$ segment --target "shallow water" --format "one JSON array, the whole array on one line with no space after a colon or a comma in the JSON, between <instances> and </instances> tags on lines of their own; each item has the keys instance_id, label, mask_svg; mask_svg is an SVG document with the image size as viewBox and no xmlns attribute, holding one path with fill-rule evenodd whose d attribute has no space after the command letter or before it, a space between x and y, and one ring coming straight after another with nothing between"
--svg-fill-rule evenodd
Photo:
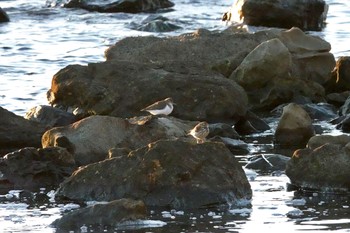
<instances>
[{"instance_id":1,"label":"shallow water","mask_svg":"<svg viewBox=\"0 0 350 233\"><path fill-rule=\"evenodd\" d=\"M1 55L0 60L0 106L22 116L28 109L40 104L47 104L46 92L50 87L52 76L61 69L70 64L84 64L104 61L104 50L124 37L150 35L163 36L176 35L202 28L213 30L223 30L227 26L220 21L222 15L233 1L221 0L216 1L202 0L174 0L174 11L161 13L183 29L168 33L151 33L132 30L129 24L146 19L150 14L97 14L79 10L45 7L44 1L34 0L1 0L0 5L9 15L11 23L0 24ZM253 191L252 207L225 211L206 210L194 213L177 210L166 212L150 210L150 219L135 226L125 226L120 229L114 229L110 231L152 232L248 232L282 229L289 232L300 231L318 231L335 230L343 232L350 232L350 205L348 196L324 195L313 193L301 195L285 190L289 179L283 174L268 174L253 176L250 181ZM73 204L57 204L50 198L44 202L30 202L17 198L19 191L13 191L0 197L0 232L55 232L48 225L66 210L78 207ZM350 2L329 0L329 9L326 28L321 32L310 32L320 36L332 44L332 52L337 57L350 55L350 48L347 43L350 38ZM267 136L273 132L269 132L260 140L251 142L252 153L273 151L272 142ZM48 190L40 190L51 197L54 191ZM81 232L86 231L83 226Z\"/></svg>"}]
</instances>

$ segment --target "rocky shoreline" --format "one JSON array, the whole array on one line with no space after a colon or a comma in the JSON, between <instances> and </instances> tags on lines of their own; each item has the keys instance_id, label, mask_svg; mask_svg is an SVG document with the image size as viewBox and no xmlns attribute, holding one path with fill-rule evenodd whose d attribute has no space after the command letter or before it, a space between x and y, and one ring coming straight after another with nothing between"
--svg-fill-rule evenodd
<instances>
[{"instance_id":1,"label":"rocky shoreline","mask_svg":"<svg viewBox=\"0 0 350 233\"><path fill-rule=\"evenodd\" d=\"M94 207L87 207L74 211L54 223L57 228L68 229L79 227L82 223L112 225L131 219L147 218L145 209L150 207L191 209L236 207L250 205L252 190L243 169L236 156L251 154L244 140L247 136L271 130L275 147L296 148L293 154L258 155L246 167L260 172L285 171L295 189L334 192L348 192L350 188L347 165L350 151L348 132L349 78L348 57L342 57L335 61L330 44L322 39L308 34L296 27L289 29L269 29L253 33L246 32L241 28L232 26L221 32L216 32L200 29L195 32L167 38L159 38L150 36L125 38L109 48L105 53L106 61L86 65L70 65L57 72L53 77L51 87L47 94L49 106L37 106L29 111L24 119L0 107L0 190L22 189L32 191L42 187L55 187L57 201L71 200L80 203L91 201L104 202ZM145 106L170 96L176 104L170 116L153 116L141 111ZM204 143L199 143L188 133L200 121L208 121L210 133ZM331 122L344 133L340 136L324 135L323 129L314 124L321 120ZM277 128L271 128L267 122L270 116L279 118ZM120 217L120 208L126 213Z\"/></svg>"}]
</instances>

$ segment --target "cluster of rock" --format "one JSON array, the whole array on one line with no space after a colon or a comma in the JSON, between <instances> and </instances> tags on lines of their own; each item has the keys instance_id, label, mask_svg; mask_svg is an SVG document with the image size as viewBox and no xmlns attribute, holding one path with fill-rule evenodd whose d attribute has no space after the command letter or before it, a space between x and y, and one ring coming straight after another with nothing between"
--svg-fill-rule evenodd
<instances>
[{"instance_id":1,"label":"cluster of rock","mask_svg":"<svg viewBox=\"0 0 350 233\"><path fill-rule=\"evenodd\" d=\"M47 95L50 106L38 106L26 114L24 119L0 107L0 151L3 156L0 160L0 185L12 188L34 189L43 186L59 186L56 196L58 200L73 200L78 202L99 201L104 203L72 212L55 222L56 226L67 229L79 227L82 222L93 225L112 225L131 219L146 218L146 207L177 208L209 208L215 206L229 205L238 206L241 202L252 199L252 190L242 167L234 156L242 153L249 153L245 143L239 140L244 135L270 130L269 125L253 113L276 114L281 117L274 134L274 145L301 148L290 158L280 154L270 155L258 154L246 168L268 172L285 170L292 184L300 188L333 191L349 191L349 186L347 169L350 137L346 136L325 136L314 124L315 120L327 121L337 117L336 107L340 108L340 117L334 121L344 133L349 129L349 92L349 58L344 57L335 62L330 44L320 38L308 35L298 28L294 27L288 30L270 29L253 33L242 32L233 26L222 32L213 32L201 29L195 32L167 38L148 37L132 37L121 40L105 52L106 62L83 65L69 65L55 74ZM140 111L143 107L170 96L176 104L171 116L152 116ZM200 121L210 122L210 133L206 142L199 145L188 133Z\"/></svg>"}]
</instances>

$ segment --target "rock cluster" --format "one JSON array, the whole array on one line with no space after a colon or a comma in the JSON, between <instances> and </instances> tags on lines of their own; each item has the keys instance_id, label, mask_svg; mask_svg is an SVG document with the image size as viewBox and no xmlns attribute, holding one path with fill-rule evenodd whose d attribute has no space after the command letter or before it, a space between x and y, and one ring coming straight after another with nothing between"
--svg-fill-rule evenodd
<instances>
[{"instance_id":1,"label":"rock cluster","mask_svg":"<svg viewBox=\"0 0 350 233\"><path fill-rule=\"evenodd\" d=\"M222 32L216 32L200 29L195 32L166 38L159 38L151 36L124 38L105 51L106 61L85 65L70 65L57 72L53 77L51 87L47 94L50 106L39 106L27 113L25 119L0 108L0 147L2 157L0 161L0 184L12 188L36 189L42 186L58 186L56 200L73 200L79 202L94 201L109 202L86 207L70 213L54 223L58 228L69 229L78 228L81 224L114 226L126 220L144 218L147 206L163 208L208 208L220 206L238 206L252 198L252 191L242 166L234 156L251 153L244 136L268 131L270 136L262 140L279 146L298 147L291 158L278 154L261 154L253 158L245 167L263 172L286 172L293 185L301 189L336 191L348 191L349 137L344 135L338 137L321 135L323 131L313 123L317 120L327 121L339 115L333 122L342 132L348 132L350 126L348 82L349 58L343 56L336 63L329 43L320 38L305 33L300 29L316 29L323 19L325 5L323 1L311 0L292 15L290 24L276 25L290 29L268 29L252 33L239 31L233 26ZM107 5L99 5L92 1L73 1L66 2L65 7L78 7L93 11L106 12L119 11L122 5L127 12L152 11L173 6L169 1L137 1L142 5L129 7L130 1L108 1ZM153 103L170 96L176 104L170 115L150 115L140 110ZM210 132L207 138L197 142L189 133L194 126L203 121L208 122ZM242 7L242 13L247 23L255 20L251 13L258 2L246 0ZM274 130L260 117L267 114L281 117ZM287 15L283 9L272 8L262 13L272 14L276 11ZM286 7L283 0L273 2L279 7ZM267 0L259 2L265 7L273 3ZM305 18L305 11L315 13ZM278 18L265 18L276 22ZM341 107L338 114L335 107ZM289 1L294 4L302 1Z\"/></svg>"}]
</instances>

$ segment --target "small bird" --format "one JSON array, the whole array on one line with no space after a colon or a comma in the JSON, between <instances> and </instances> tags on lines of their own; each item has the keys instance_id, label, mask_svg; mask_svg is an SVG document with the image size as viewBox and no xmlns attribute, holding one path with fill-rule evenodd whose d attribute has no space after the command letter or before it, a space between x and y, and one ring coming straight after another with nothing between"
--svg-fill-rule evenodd
<instances>
[{"instance_id":1,"label":"small bird","mask_svg":"<svg viewBox=\"0 0 350 233\"><path fill-rule=\"evenodd\" d=\"M205 138L208 136L209 132L209 124L206 122L205 121L198 123L189 133L189 135L192 135L197 141L197 143L203 143L205 142Z\"/></svg>"},{"instance_id":2,"label":"small bird","mask_svg":"<svg viewBox=\"0 0 350 233\"><path fill-rule=\"evenodd\" d=\"M168 115L173 111L174 105L172 98L168 97L170 98L163 99L165 100L158 101L141 110L142 111L146 111L153 115Z\"/></svg>"}]
</instances>

